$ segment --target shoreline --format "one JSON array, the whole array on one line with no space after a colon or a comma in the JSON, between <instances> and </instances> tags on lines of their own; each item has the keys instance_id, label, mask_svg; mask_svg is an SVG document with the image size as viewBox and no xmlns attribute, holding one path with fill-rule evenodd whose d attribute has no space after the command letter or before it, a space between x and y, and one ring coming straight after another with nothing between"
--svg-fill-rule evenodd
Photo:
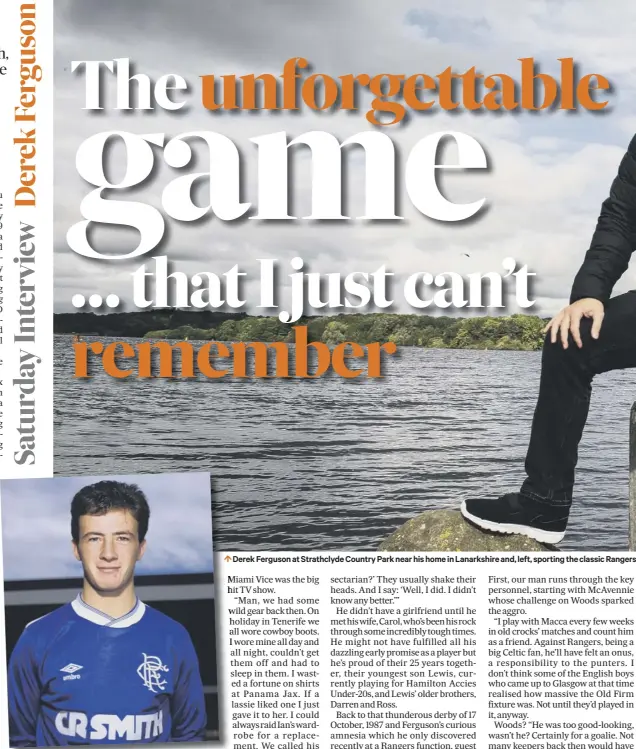
<instances>
[{"instance_id":1,"label":"shoreline","mask_svg":"<svg viewBox=\"0 0 636 749\"><path fill-rule=\"evenodd\" d=\"M81 340L98 341L102 339L110 339L114 342L119 341L143 341L151 344L161 342L200 344L204 345L212 343L232 344L243 343L248 346L257 343L269 344L282 343L288 346L295 347L294 341L286 341L258 339L249 342L245 341L213 339L156 337L113 335L92 333L94 334L81 334ZM458 346L428 346L413 344L401 344L399 349L410 349L444 351L473 351L508 352L527 353L540 351L535 348L504 347ZM67 338L72 339L76 336L71 333L55 333L53 338ZM353 341L342 341L343 345L363 345Z\"/></svg>"}]
</instances>

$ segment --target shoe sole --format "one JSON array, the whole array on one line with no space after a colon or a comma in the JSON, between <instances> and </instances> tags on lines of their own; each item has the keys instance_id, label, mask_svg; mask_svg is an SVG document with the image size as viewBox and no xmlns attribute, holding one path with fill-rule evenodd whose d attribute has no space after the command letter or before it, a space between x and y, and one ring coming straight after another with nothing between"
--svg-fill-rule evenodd
<instances>
[{"instance_id":1,"label":"shoe sole","mask_svg":"<svg viewBox=\"0 0 636 749\"><path fill-rule=\"evenodd\" d=\"M504 523L498 523L480 518L472 514L468 511L464 500L462 503L460 510L463 517L483 529L503 534L511 534L524 535L542 543L554 544L558 543L563 539L565 532L548 531L520 524Z\"/></svg>"}]
</instances>

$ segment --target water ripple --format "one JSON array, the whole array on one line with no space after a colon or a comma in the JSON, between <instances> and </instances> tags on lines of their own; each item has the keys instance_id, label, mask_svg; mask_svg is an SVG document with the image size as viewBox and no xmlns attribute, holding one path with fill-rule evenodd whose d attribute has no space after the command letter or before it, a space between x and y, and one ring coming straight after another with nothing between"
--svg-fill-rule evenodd
<instances>
[{"instance_id":1,"label":"water ripple","mask_svg":"<svg viewBox=\"0 0 636 749\"><path fill-rule=\"evenodd\" d=\"M249 380L117 381L101 374L86 382L72 379L72 352L69 337L56 337L55 472L65 475L92 475L207 470L215 477L215 542L217 550L371 549L406 520L426 509L456 507L464 497L489 496L515 489L523 478L523 464L538 385L540 354L533 352L457 351L403 349L399 360L389 361L384 379L348 381L329 376L318 380ZM615 372L598 379L580 457L572 519L562 548L584 550L627 549L628 438L629 412L636 390L636 372Z\"/></svg>"}]
</instances>

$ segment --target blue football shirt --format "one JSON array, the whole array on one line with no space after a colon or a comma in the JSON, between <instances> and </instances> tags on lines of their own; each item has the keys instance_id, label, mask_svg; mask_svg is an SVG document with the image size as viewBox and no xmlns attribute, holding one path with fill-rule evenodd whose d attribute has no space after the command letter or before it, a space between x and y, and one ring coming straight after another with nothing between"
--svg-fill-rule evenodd
<instances>
[{"instance_id":1,"label":"blue football shirt","mask_svg":"<svg viewBox=\"0 0 636 749\"><path fill-rule=\"evenodd\" d=\"M109 743L117 744L203 740L207 720L198 660L188 633L182 625L138 600L131 612L119 618L112 618L86 604L79 595L74 601L29 624L21 636L10 658L8 679L10 746L54 746Z\"/></svg>"}]
</instances>

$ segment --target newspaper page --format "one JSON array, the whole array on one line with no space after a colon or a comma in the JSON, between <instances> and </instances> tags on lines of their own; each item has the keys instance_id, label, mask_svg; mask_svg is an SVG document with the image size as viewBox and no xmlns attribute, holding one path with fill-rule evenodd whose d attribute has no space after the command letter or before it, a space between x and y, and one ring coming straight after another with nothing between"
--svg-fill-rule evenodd
<instances>
[{"instance_id":1,"label":"newspaper page","mask_svg":"<svg viewBox=\"0 0 636 749\"><path fill-rule=\"evenodd\" d=\"M9 747L190 742L249 749L622 749L634 746L634 566L636 542L636 297L631 257L636 244L636 120L631 65L636 14L625 2L418 2L276 3L181 0L5 0L0 6L0 580L0 746Z\"/></svg>"},{"instance_id":2,"label":"newspaper page","mask_svg":"<svg viewBox=\"0 0 636 749\"><path fill-rule=\"evenodd\" d=\"M280 555L227 554L221 567L224 640L223 669L231 679L222 703L237 745L259 747L288 746L336 746L348 749L396 749L400 747L490 747L531 749L631 746L634 735L634 590L633 557L627 554L499 555L435 554L336 554Z\"/></svg>"}]
</instances>

